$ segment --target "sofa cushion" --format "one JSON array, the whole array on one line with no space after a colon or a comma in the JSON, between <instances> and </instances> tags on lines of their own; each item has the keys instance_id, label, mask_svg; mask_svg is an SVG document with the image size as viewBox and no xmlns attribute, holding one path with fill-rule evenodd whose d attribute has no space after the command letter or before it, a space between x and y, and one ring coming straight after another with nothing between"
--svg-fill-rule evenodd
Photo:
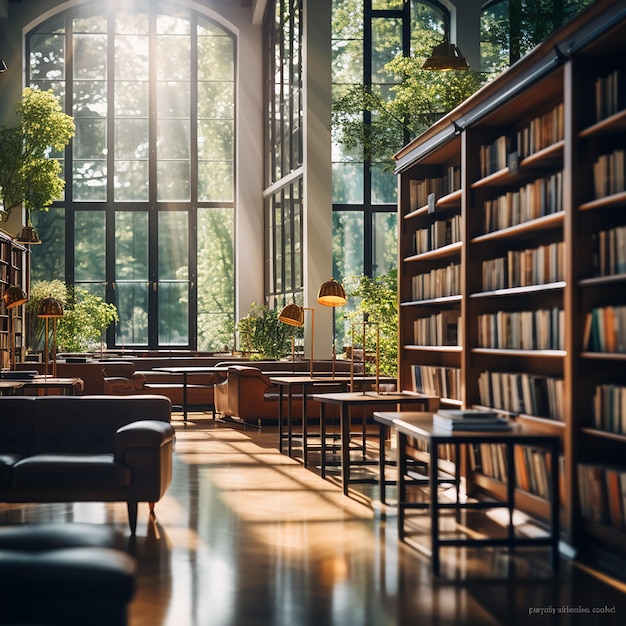
<instances>
[{"instance_id":1,"label":"sofa cushion","mask_svg":"<svg viewBox=\"0 0 626 626\"><path fill-rule=\"evenodd\" d=\"M12 488L37 489L49 487L55 488L62 484L69 489L73 487L77 488L93 486L96 490L102 485L107 485L112 488L129 486L133 477L129 468L113 462L113 454L92 455L76 454L39 454L19 460L14 466L12 473Z\"/></svg>"}]
</instances>

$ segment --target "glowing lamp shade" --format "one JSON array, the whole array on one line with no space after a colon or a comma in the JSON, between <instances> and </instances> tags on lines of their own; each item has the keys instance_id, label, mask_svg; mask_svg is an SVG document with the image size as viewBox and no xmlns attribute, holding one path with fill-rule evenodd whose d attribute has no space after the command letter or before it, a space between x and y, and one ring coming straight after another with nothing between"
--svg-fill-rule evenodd
<instances>
[{"instance_id":1,"label":"glowing lamp shade","mask_svg":"<svg viewBox=\"0 0 626 626\"><path fill-rule=\"evenodd\" d=\"M278 317L279 321L288 325L299 327L304 326L304 308L292 302L284 307Z\"/></svg>"},{"instance_id":2,"label":"glowing lamp shade","mask_svg":"<svg viewBox=\"0 0 626 626\"><path fill-rule=\"evenodd\" d=\"M441 43L434 48L430 57L423 64L422 69L427 70L443 71L452 70L468 70L469 66L468 62L462 55L458 47L454 44L450 43L446 35Z\"/></svg>"},{"instance_id":3,"label":"glowing lamp shade","mask_svg":"<svg viewBox=\"0 0 626 626\"><path fill-rule=\"evenodd\" d=\"M6 308L11 309L25 303L28 299L24 291L20 287L16 286L12 286L7 289L3 295L3 300Z\"/></svg>"},{"instance_id":4,"label":"glowing lamp shade","mask_svg":"<svg viewBox=\"0 0 626 626\"><path fill-rule=\"evenodd\" d=\"M317 302L322 305L335 307L336 306L341 306L345 305L347 301L345 291L342 285L334 279L331 279L325 282L320 286L317 297Z\"/></svg>"}]
</instances>

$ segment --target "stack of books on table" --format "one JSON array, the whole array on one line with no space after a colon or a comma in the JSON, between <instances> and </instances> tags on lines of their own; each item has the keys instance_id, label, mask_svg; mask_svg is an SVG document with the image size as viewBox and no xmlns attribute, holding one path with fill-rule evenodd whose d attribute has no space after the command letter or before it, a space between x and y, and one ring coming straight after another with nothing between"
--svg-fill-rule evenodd
<instances>
[{"instance_id":1,"label":"stack of books on table","mask_svg":"<svg viewBox=\"0 0 626 626\"><path fill-rule=\"evenodd\" d=\"M508 419L500 416L495 412L488 411L474 410L439 409L433 416L433 422L434 426L442 430L453 431L501 431L511 430L511 424Z\"/></svg>"}]
</instances>

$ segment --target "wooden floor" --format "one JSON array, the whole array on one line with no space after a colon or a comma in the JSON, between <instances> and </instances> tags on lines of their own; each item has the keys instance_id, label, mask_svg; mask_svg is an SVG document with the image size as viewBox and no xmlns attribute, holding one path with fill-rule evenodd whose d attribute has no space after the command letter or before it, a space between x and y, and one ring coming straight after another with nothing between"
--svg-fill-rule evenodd
<instances>
[{"instance_id":1,"label":"wooden floor","mask_svg":"<svg viewBox=\"0 0 626 626\"><path fill-rule=\"evenodd\" d=\"M626 624L626 597L624 588L607 583L563 557L559 576L553 578L545 549L511 555L495 550L444 549L442 553L442 576L433 578L428 557L414 547L398 542L394 510L378 504L372 487L345 498L335 479L322 480L315 470L305 469L300 462L278 452L276 430L235 427L212 422L209 414L193 413L185 426L177 413L173 418L177 433L173 483L156 509L157 521L149 519L147 505L141 505L138 532L127 548L138 558L138 590L129 610L129 626L363 626L533 624ZM128 534L125 504L81 504L0 505L0 523L7 524L61 520L106 523ZM414 524L427 526L427 515L416 514ZM543 609L554 613L537 614Z\"/></svg>"}]
</instances>

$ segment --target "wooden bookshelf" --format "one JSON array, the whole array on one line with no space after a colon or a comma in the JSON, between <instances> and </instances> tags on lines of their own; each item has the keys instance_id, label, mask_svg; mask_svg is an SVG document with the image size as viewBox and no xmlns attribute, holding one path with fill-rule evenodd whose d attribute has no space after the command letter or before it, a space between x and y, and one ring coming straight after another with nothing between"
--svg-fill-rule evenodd
<instances>
[{"instance_id":1,"label":"wooden bookshelf","mask_svg":"<svg viewBox=\"0 0 626 626\"><path fill-rule=\"evenodd\" d=\"M0 368L5 369L10 367L10 350L11 342L9 317L11 313L4 305L3 295L9 286L19 286L27 293L26 248L16 243L10 235L0 229ZM13 322L15 333L16 361L22 360L24 352L24 319L23 306L16 307L13 313Z\"/></svg>"},{"instance_id":2,"label":"wooden bookshelf","mask_svg":"<svg viewBox=\"0 0 626 626\"><path fill-rule=\"evenodd\" d=\"M563 444L559 464L562 539L576 551L591 553L595 544L606 549L607 540L598 537L608 527L609 543L626 559L626 328L608 333L612 323L626 325L626 167L626 18L615 2L600 0L524 58L430 128L396 155L400 194L399 341L399 378L402 388L410 389L422 373L458 371L458 396L445 399L465 408L486 407L560 435ZM414 233L452 215L460 226L460 240L417 252L414 246ZM458 317L458 345L430 345L433 334L413 332L441 315ZM503 489L501 477L476 462L466 464L468 484L472 492L496 495ZM549 506L541 490L517 484L517 506L538 518L546 518ZM422 206L415 206L415 187L427 185L438 191ZM598 475L612 475L590 490L583 467L598 467ZM592 317L594 334L607 333L604 351L585 339ZM589 499L592 495L608 508L591 520ZM456 293L445 292L446 268L454 268ZM459 189L448 189L441 183L458 170ZM618 512L615 472L624 472ZM434 282L441 291L423 291Z\"/></svg>"}]
</instances>

